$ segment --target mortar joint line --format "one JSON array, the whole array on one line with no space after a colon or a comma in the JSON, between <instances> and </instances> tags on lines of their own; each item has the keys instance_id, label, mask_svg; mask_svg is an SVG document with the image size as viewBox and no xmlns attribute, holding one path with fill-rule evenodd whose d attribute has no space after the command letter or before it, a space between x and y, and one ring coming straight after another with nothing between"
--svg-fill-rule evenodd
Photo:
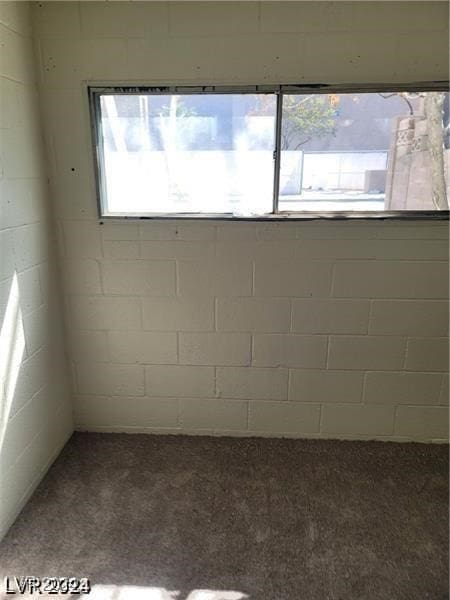
<instances>
[{"instance_id":1,"label":"mortar joint line","mask_svg":"<svg viewBox=\"0 0 450 600\"><path fill-rule=\"evenodd\" d=\"M255 295L255 270L256 272L255 260L252 260L252 272L251 291L251 296L254 297Z\"/></svg>"},{"instance_id":2,"label":"mortar joint line","mask_svg":"<svg viewBox=\"0 0 450 600\"><path fill-rule=\"evenodd\" d=\"M218 305L218 298L216 297L214 297L213 316L213 323L214 331L217 332L218 330L218 321L217 317Z\"/></svg>"},{"instance_id":3,"label":"mortar joint line","mask_svg":"<svg viewBox=\"0 0 450 600\"><path fill-rule=\"evenodd\" d=\"M328 370L329 368L329 364L330 346L330 335L327 335L326 337L327 341L326 350L326 360L325 369Z\"/></svg>"},{"instance_id":4,"label":"mortar joint line","mask_svg":"<svg viewBox=\"0 0 450 600\"><path fill-rule=\"evenodd\" d=\"M178 259L175 259L175 296L178 297L180 296L179 289L179 264Z\"/></svg>"},{"instance_id":5,"label":"mortar joint line","mask_svg":"<svg viewBox=\"0 0 450 600\"><path fill-rule=\"evenodd\" d=\"M363 374L363 378L362 383L360 395L360 404L364 404L364 400L366 389L367 377L368 373L366 370Z\"/></svg>"},{"instance_id":6,"label":"mortar joint line","mask_svg":"<svg viewBox=\"0 0 450 600\"><path fill-rule=\"evenodd\" d=\"M409 337L407 336L403 339L405 339L405 346L403 359L402 364L402 370L404 371L406 370L406 366L408 354L408 347Z\"/></svg>"},{"instance_id":7,"label":"mortar joint line","mask_svg":"<svg viewBox=\"0 0 450 600\"><path fill-rule=\"evenodd\" d=\"M322 402L319 406L319 434L323 433L322 432L323 422L323 405Z\"/></svg>"},{"instance_id":8,"label":"mortar joint line","mask_svg":"<svg viewBox=\"0 0 450 600\"><path fill-rule=\"evenodd\" d=\"M338 263L334 262L336 263L332 263L331 267L331 279L330 283L329 296L330 298L334 298L335 286L335 274L336 266Z\"/></svg>"},{"instance_id":9,"label":"mortar joint line","mask_svg":"<svg viewBox=\"0 0 450 600\"><path fill-rule=\"evenodd\" d=\"M373 316L374 302L374 298L370 299L369 308L369 310L368 319L366 332L368 336L371 327L371 324Z\"/></svg>"},{"instance_id":10,"label":"mortar joint line","mask_svg":"<svg viewBox=\"0 0 450 600\"><path fill-rule=\"evenodd\" d=\"M441 399L441 395L442 397L444 396L445 384L445 373L442 373L441 380L440 388L439 389L438 404L439 406Z\"/></svg>"},{"instance_id":11,"label":"mortar joint line","mask_svg":"<svg viewBox=\"0 0 450 600\"><path fill-rule=\"evenodd\" d=\"M289 332L292 333L293 333L293 301L292 297L290 298L289 299L289 311L290 309L289 318Z\"/></svg>"}]
</instances>

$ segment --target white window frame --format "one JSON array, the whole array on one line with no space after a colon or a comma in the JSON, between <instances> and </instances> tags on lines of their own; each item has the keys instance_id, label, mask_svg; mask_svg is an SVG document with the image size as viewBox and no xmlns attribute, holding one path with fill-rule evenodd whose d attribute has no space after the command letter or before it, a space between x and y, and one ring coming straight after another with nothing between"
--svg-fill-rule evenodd
<instances>
[{"instance_id":1,"label":"white window frame","mask_svg":"<svg viewBox=\"0 0 450 600\"><path fill-rule=\"evenodd\" d=\"M141 220L145 219L166 220L210 220L233 221L273 221L345 220L373 219L380 220L449 220L450 210L399 211L306 211L285 212L279 210L279 189L280 177L282 106L284 94L300 94L361 93L449 91L450 83L445 81L398 84L332 85L323 84L299 85L292 84L239 86L207 85L155 85L147 86L87 84L96 187L99 220ZM271 213L262 215L240 216L229 213L185 213L105 214L106 187L102 170L101 118L100 99L102 95L121 95L175 95L238 94L274 94L276 99L274 166L273 204Z\"/></svg>"}]
</instances>

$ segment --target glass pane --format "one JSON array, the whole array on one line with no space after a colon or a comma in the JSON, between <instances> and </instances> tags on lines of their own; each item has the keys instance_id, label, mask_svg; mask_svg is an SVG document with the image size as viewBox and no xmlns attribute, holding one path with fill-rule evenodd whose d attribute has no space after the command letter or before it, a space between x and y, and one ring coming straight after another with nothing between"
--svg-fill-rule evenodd
<instances>
[{"instance_id":1,"label":"glass pane","mask_svg":"<svg viewBox=\"0 0 450 600\"><path fill-rule=\"evenodd\" d=\"M186 95L125 95L100 95L101 120L104 199L103 204L104 214L189 213L233 213L237 215L268 214L272 209L274 165L273 156L275 133L275 103L271 95L220 94Z\"/></svg>"},{"instance_id":2,"label":"glass pane","mask_svg":"<svg viewBox=\"0 0 450 600\"><path fill-rule=\"evenodd\" d=\"M288 94L283 96L282 135L279 211L357 211L448 210L450 157L449 92L384 92L380 93L361 93L294 95Z\"/></svg>"}]
</instances>

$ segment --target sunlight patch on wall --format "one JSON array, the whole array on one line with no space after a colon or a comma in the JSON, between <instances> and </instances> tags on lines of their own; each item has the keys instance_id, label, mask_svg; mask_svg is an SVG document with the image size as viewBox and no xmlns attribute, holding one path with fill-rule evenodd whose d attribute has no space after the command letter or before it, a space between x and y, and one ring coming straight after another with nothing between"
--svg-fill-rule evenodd
<instances>
[{"instance_id":1,"label":"sunlight patch on wall","mask_svg":"<svg viewBox=\"0 0 450 600\"><path fill-rule=\"evenodd\" d=\"M1 451L14 395L25 346L25 340L22 316L19 300L19 287L16 273L14 273L4 316L0 332L0 357L2 357L0 363L0 451Z\"/></svg>"},{"instance_id":2,"label":"sunlight patch on wall","mask_svg":"<svg viewBox=\"0 0 450 600\"><path fill-rule=\"evenodd\" d=\"M94 585L89 594L81 596L90 600L243 600L249 598L247 594L237 591L216 590L200 589L191 591L186 598L181 597L179 591L170 591L164 588L133 586L126 585L122 586L110 585Z\"/></svg>"}]
</instances>

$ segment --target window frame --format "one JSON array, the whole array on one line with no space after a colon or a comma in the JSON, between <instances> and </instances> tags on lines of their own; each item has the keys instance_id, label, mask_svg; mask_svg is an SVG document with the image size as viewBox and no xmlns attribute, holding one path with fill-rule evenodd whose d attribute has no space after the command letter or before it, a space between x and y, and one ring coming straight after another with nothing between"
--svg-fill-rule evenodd
<instances>
[{"instance_id":1,"label":"window frame","mask_svg":"<svg viewBox=\"0 0 450 600\"><path fill-rule=\"evenodd\" d=\"M127 85L88 83L87 89L98 216L100 220L189 220L242 221L304 221L329 220L449 220L450 210L395 211L279 211L279 193L281 158L281 131L283 94L371 93L394 92L412 91L411 92L442 91L449 92L450 81L428 81L430 82L363 84L356 85L318 84L236 85ZM101 120L100 99L102 95L157 95L260 94L272 94L276 96L274 172L272 213L247 216L228 213L149 213L142 214L126 213L105 214L103 198L106 198L106 188L102 169L103 159L103 151L101 141Z\"/></svg>"}]
</instances>

